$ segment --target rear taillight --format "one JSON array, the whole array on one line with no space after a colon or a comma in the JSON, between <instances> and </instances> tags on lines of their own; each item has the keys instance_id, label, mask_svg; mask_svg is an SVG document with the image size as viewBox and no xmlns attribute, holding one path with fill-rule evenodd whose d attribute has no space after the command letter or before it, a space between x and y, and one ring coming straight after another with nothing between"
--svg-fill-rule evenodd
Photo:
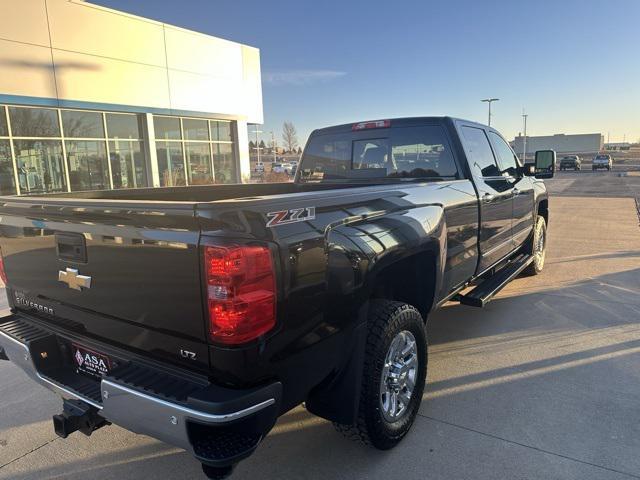
<instances>
[{"instance_id":1,"label":"rear taillight","mask_svg":"<svg viewBox=\"0 0 640 480\"><path fill-rule=\"evenodd\" d=\"M208 297L209 333L212 341L225 344L241 344L262 336L274 327L276 322L276 292L275 277L271 252L268 247L259 245L230 245L228 246L206 246L204 251L205 271Z\"/></svg>"},{"instance_id":2,"label":"rear taillight","mask_svg":"<svg viewBox=\"0 0 640 480\"><path fill-rule=\"evenodd\" d=\"M5 271L4 260L1 249L0 250L0 278L4 284L6 286L8 282L7 279L6 273Z\"/></svg>"}]
</instances>

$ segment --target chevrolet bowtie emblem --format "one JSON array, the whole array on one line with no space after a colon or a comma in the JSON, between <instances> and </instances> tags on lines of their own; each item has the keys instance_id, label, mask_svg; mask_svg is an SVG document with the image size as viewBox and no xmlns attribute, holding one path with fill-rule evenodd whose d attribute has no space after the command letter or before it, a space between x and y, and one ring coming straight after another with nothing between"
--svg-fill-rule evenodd
<instances>
[{"instance_id":1,"label":"chevrolet bowtie emblem","mask_svg":"<svg viewBox=\"0 0 640 480\"><path fill-rule=\"evenodd\" d=\"M83 288L89 289L91 286L91 276L80 275L77 269L67 268L66 267L66 271L59 271L58 280L67 284L69 288L74 289L79 291Z\"/></svg>"}]
</instances>

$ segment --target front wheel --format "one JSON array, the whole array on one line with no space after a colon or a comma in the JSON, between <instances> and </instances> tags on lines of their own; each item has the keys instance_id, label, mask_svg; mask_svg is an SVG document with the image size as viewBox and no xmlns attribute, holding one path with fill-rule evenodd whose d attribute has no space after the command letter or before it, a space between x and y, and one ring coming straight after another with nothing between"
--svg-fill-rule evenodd
<instances>
[{"instance_id":1,"label":"front wheel","mask_svg":"<svg viewBox=\"0 0 640 480\"><path fill-rule=\"evenodd\" d=\"M424 321L416 308L407 304L394 301L376 299L371 301L368 319L368 332L358 412L358 416L354 424L348 425L334 423L335 428L346 437L357 440L381 450L391 449L401 441L412 426L421 403L427 373L427 342Z\"/></svg>"},{"instance_id":2,"label":"front wheel","mask_svg":"<svg viewBox=\"0 0 640 480\"><path fill-rule=\"evenodd\" d=\"M525 269L523 273L530 276L537 275L541 273L544 267L546 252L547 235L545 218L539 215L538 214L534 229L533 236L530 240L528 251L533 257L532 263Z\"/></svg>"}]
</instances>

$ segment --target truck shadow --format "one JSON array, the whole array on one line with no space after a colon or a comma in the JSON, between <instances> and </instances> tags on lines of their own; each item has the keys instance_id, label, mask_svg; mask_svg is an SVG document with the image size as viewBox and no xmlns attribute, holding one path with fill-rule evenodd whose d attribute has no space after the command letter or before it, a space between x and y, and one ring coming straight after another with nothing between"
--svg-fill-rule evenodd
<instances>
[{"instance_id":1,"label":"truck shadow","mask_svg":"<svg viewBox=\"0 0 640 480\"><path fill-rule=\"evenodd\" d=\"M451 304L429 318L430 352L429 379L417 423L399 448L383 453L344 439L325 421L314 417L300 407L285 415L253 456L239 465L232 479L279 478L397 478L423 478L427 470L438 466L454 479L456 463L473 465L474 459L464 453L489 436L588 462L594 461L626 472L640 471L640 430L628 419L637 417L637 401L640 396L640 281L640 268L582 280L559 288L545 288L523 294L508 291L481 310ZM120 431L119 451L78 456L77 451L97 451L96 442L109 445L107 428L90 440L79 436L64 442L56 440L50 448L61 449L61 454L22 473L11 472L11 479L151 478L204 478L197 463L190 455L157 442L140 446L140 436ZM443 425L474 433L466 445L462 442L452 453L442 434ZM494 445L488 453L500 461L509 461ZM536 478L545 478L544 468Z\"/></svg>"}]
</instances>

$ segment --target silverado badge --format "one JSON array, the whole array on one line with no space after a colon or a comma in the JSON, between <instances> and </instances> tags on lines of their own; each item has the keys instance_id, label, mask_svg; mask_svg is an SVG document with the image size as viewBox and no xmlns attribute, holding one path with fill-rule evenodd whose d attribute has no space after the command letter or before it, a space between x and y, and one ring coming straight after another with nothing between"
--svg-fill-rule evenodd
<instances>
[{"instance_id":1,"label":"silverado badge","mask_svg":"<svg viewBox=\"0 0 640 480\"><path fill-rule=\"evenodd\" d=\"M315 207L307 207L305 208L298 208L267 213L267 216L270 218L266 225L267 227L271 227L288 224L299 222L302 222L315 219Z\"/></svg>"},{"instance_id":2,"label":"silverado badge","mask_svg":"<svg viewBox=\"0 0 640 480\"><path fill-rule=\"evenodd\" d=\"M66 268L66 271L59 271L58 281L59 281L67 284L69 288L74 289L80 291L84 288L89 289L91 286L91 276L80 275L78 269Z\"/></svg>"}]
</instances>

